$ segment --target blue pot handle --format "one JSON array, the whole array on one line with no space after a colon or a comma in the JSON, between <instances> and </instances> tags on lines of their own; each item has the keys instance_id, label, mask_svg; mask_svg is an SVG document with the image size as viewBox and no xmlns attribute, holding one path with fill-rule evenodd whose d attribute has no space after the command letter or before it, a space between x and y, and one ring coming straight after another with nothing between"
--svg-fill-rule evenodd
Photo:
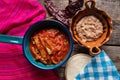
<instances>
[{"instance_id":1,"label":"blue pot handle","mask_svg":"<svg viewBox=\"0 0 120 80\"><path fill-rule=\"evenodd\" d=\"M0 35L0 42L10 43L17 44L22 44L23 38L22 37L12 36L4 35Z\"/></svg>"}]
</instances>

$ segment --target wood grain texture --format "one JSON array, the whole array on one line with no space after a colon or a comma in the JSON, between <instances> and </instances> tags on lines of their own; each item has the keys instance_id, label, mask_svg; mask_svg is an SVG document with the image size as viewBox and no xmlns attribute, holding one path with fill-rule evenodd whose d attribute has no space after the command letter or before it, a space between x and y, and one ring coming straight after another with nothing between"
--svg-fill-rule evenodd
<instances>
[{"instance_id":1,"label":"wood grain texture","mask_svg":"<svg viewBox=\"0 0 120 80\"><path fill-rule=\"evenodd\" d=\"M120 8L119 10L120 6L120 0L96 0L96 6L101 9L106 11L110 16L113 20L120 20Z\"/></svg>"},{"instance_id":2,"label":"wood grain texture","mask_svg":"<svg viewBox=\"0 0 120 80\"><path fill-rule=\"evenodd\" d=\"M108 42L105 44L116 46L120 46L120 20L118 21L119 20L114 20L113 23L113 30L112 35L109 42Z\"/></svg>"}]
</instances>

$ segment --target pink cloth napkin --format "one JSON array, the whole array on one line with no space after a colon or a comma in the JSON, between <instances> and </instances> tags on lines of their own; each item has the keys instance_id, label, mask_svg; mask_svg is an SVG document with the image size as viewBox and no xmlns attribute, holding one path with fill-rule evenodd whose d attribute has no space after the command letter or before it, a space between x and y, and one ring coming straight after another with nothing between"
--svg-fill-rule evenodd
<instances>
[{"instance_id":1,"label":"pink cloth napkin","mask_svg":"<svg viewBox=\"0 0 120 80\"><path fill-rule=\"evenodd\" d=\"M46 15L46 13L44 9L40 3L38 1L34 0L0 0L0 34L3 34L17 36L23 36L26 31L29 27L29 26L37 21L45 19ZM13 44L4 43L0 43L0 80L58 80L58 78L52 70L42 70L35 67L28 62L25 57L22 50L22 46L21 45Z\"/></svg>"}]
</instances>

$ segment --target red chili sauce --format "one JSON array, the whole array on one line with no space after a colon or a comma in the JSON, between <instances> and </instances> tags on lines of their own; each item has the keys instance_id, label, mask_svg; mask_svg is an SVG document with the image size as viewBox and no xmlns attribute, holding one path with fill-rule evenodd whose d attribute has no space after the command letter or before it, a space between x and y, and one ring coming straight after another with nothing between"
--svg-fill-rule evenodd
<instances>
[{"instance_id":1,"label":"red chili sauce","mask_svg":"<svg viewBox=\"0 0 120 80\"><path fill-rule=\"evenodd\" d=\"M35 33L31 38L30 45L30 49L32 53L32 54L36 60L48 65L54 64L58 64L59 63L65 58L68 53L70 45L68 38L63 32L55 28L51 28L53 29L46 29L40 30L40 31Z\"/></svg>"}]
</instances>

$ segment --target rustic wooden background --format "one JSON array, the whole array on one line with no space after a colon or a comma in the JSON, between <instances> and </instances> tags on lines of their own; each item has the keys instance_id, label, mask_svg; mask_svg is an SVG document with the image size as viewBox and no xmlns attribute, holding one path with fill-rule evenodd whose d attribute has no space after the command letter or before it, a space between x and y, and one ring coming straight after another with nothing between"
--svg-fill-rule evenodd
<instances>
[{"instance_id":1,"label":"rustic wooden background","mask_svg":"<svg viewBox=\"0 0 120 80\"><path fill-rule=\"evenodd\" d=\"M112 36L109 42L108 42L101 47L101 49L104 49L105 51L114 63L116 66L120 74L120 0L95 0L96 2L96 7L106 11L112 19L113 21L113 31ZM65 68L65 65L63 65L63 66L55 70L56 74L59 76L60 80L65 80L65 76L64 72ZM73 54L78 53L85 53L86 51L87 50L77 44L76 42L74 45L74 47ZM62 9L68 4L68 0L53 0L56 5L59 6L60 9ZM43 0L39 0L42 4L44 7L43 3ZM47 16L49 16L48 14Z\"/></svg>"}]
</instances>

